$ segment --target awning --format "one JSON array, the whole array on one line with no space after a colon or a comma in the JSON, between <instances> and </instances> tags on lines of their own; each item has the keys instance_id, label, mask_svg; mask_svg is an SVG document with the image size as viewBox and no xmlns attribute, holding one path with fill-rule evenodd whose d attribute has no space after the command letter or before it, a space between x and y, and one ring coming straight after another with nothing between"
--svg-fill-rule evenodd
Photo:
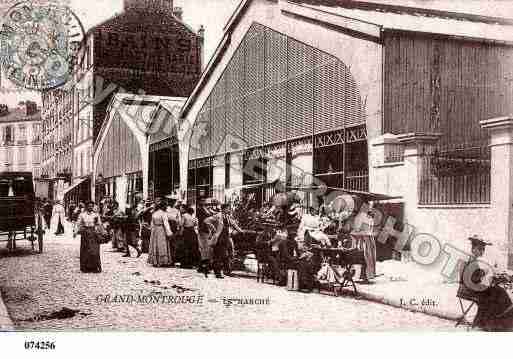
<instances>
[{"instance_id":1,"label":"awning","mask_svg":"<svg viewBox=\"0 0 513 359\"><path fill-rule=\"evenodd\" d=\"M72 191L72 190L76 188L89 179L90 178L85 178L78 181L78 182L69 187L63 191L63 196L64 196L68 193Z\"/></svg>"},{"instance_id":2,"label":"awning","mask_svg":"<svg viewBox=\"0 0 513 359\"><path fill-rule=\"evenodd\" d=\"M391 196L383 194L374 193L362 191L352 190L340 188L330 187L326 187L331 190L335 190L359 196L363 199L367 201L381 201L388 200L401 199L404 197L400 196Z\"/></svg>"},{"instance_id":3,"label":"awning","mask_svg":"<svg viewBox=\"0 0 513 359\"><path fill-rule=\"evenodd\" d=\"M382 201L387 200L402 199L402 196L391 196L384 194L374 193L362 191L333 187L323 187L326 189L332 191L338 191L346 193L351 195L355 195L360 196L363 200L368 201ZM322 188L322 186L287 186L287 190L291 191L295 191L312 192L318 190Z\"/></svg>"},{"instance_id":4,"label":"awning","mask_svg":"<svg viewBox=\"0 0 513 359\"><path fill-rule=\"evenodd\" d=\"M240 190L256 188L263 187L266 185L268 185L268 183L253 183L255 184L250 184L238 186L233 188L229 188L232 190Z\"/></svg>"},{"instance_id":5,"label":"awning","mask_svg":"<svg viewBox=\"0 0 513 359\"><path fill-rule=\"evenodd\" d=\"M366 201L382 201L389 200L402 199L402 196L392 196L384 194L361 191L334 187L323 187L326 189L332 191L338 191L346 193L352 195L356 195L360 197ZM311 186L286 186L287 191L295 191L310 192L314 192L322 188L322 186L317 186L313 185ZM277 181L269 183L259 183L244 185L229 189L231 190L238 190L256 188L274 184L276 185L279 182Z\"/></svg>"}]
</instances>

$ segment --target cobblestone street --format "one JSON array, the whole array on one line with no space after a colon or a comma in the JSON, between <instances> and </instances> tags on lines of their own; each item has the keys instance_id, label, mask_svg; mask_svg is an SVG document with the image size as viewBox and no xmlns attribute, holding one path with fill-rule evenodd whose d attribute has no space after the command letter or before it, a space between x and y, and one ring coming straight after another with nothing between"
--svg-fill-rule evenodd
<instances>
[{"instance_id":1,"label":"cobblestone street","mask_svg":"<svg viewBox=\"0 0 513 359\"><path fill-rule=\"evenodd\" d=\"M69 235L60 237L46 236L44 254L31 254L29 242L20 241L17 254L8 255L3 244L0 253L0 286L6 306L17 329L59 330L72 329L107 330L221 331L243 331L280 330L284 331L309 330L351 331L420 330L454 330L454 322L349 297L337 297L315 293L309 294L288 291L282 287L258 283L252 278L228 278L218 280L211 276L207 279L196 271L173 268L154 268L146 263L147 255L143 254L140 258L122 258L120 253L112 252L110 244L102 245L102 258L103 272L99 274L84 274L79 271L79 238L73 239ZM171 296L184 295L205 297L202 304L177 303L151 304L109 302L97 299L107 296L148 296L153 294ZM227 306L223 304L222 297L269 299L269 304L235 305ZM50 314L62 311L63 307L73 310L73 314L66 318L56 318Z\"/></svg>"}]
</instances>

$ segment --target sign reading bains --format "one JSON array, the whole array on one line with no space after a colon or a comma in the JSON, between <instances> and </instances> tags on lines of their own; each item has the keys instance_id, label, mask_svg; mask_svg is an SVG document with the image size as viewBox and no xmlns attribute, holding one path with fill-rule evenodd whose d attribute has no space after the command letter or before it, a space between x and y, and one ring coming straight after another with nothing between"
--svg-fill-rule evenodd
<instances>
[{"instance_id":1,"label":"sign reading bains","mask_svg":"<svg viewBox=\"0 0 513 359\"><path fill-rule=\"evenodd\" d=\"M161 34L158 36L144 32L135 33L131 32L107 31L101 29L100 34L101 41L98 43L99 59L99 65L109 67L120 66L142 71L150 69L154 71L188 73L197 73L197 68L191 65L199 64L199 54L195 45L192 43L193 39L186 37L182 34Z\"/></svg>"}]
</instances>

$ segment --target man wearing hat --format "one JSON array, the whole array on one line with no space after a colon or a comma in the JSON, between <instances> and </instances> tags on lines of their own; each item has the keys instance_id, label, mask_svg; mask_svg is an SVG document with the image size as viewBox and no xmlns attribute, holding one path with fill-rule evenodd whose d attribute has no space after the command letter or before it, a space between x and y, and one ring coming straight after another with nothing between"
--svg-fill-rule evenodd
<instances>
[{"instance_id":1,"label":"man wearing hat","mask_svg":"<svg viewBox=\"0 0 513 359\"><path fill-rule=\"evenodd\" d=\"M469 259L465 264L461 273L460 286L457 296L466 299L474 301L478 305L478 310L473 325L485 330L504 330L513 329L513 303L505 289L497 284L495 277L492 277L491 283L486 283L482 280L487 276L488 272L485 267L485 263L479 259L484 255L486 247L493 244L485 241L475 234L467 239L471 242L471 255Z\"/></svg>"},{"instance_id":2,"label":"man wearing hat","mask_svg":"<svg viewBox=\"0 0 513 359\"><path fill-rule=\"evenodd\" d=\"M212 264L216 278L220 279L224 278L221 273L223 271L225 275L231 275L231 259L233 258L234 250L234 245L230 235L230 227L236 231L242 233L243 231L231 216L230 213L230 206L227 204L221 204L221 212L220 212L204 220L204 223L211 226L213 232L211 241L212 251Z\"/></svg>"}]
</instances>

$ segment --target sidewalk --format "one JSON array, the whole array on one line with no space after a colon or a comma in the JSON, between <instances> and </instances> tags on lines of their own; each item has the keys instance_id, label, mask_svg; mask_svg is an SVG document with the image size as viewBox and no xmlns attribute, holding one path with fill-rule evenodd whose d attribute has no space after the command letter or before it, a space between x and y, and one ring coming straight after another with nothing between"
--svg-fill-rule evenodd
<instances>
[{"instance_id":1,"label":"sidewalk","mask_svg":"<svg viewBox=\"0 0 513 359\"><path fill-rule=\"evenodd\" d=\"M5 331L14 331L14 326L10 317L8 313L5 305L3 301L1 293L0 294L0 332Z\"/></svg>"},{"instance_id":2,"label":"sidewalk","mask_svg":"<svg viewBox=\"0 0 513 359\"><path fill-rule=\"evenodd\" d=\"M441 274L439 268L425 268L413 262L405 262L390 260L377 263L377 276L370 285L356 282L359 297L371 301L380 303L415 312L420 312L444 319L456 321L460 318L462 314L456 294L460 283L455 282L449 283ZM256 260L246 260L245 265L248 272L256 272ZM475 305L466 316L467 321L471 321L476 313L477 309ZM471 303L464 300L463 304L465 308Z\"/></svg>"},{"instance_id":3,"label":"sidewalk","mask_svg":"<svg viewBox=\"0 0 513 359\"><path fill-rule=\"evenodd\" d=\"M456 296L459 285L457 282L449 282L435 269L425 270L419 265L412 262L406 263L398 261L377 262L377 272L379 276L370 284L357 284L357 288L361 297L370 300L416 312L420 312L450 320L458 320L462 314L458 299ZM466 316L466 320L472 320L476 313L478 307L474 306ZM463 304L465 308L471 303L464 300Z\"/></svg>"}]
</instances>

